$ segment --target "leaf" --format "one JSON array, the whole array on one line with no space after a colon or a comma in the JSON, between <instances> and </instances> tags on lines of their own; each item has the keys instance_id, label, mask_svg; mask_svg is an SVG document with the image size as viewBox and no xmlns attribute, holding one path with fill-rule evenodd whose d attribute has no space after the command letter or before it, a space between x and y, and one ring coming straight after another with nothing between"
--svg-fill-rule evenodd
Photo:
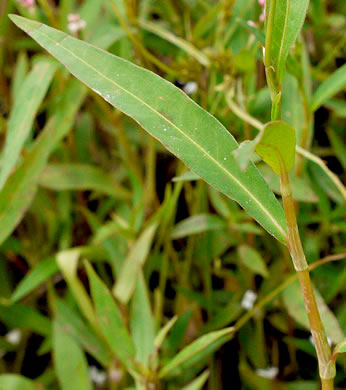
<instances>
[{"instance_id":1,"label":"leaf","mask_svg":"<svg viewBox=\"0 0 346 390\"><path fill-rule=\"evenodd\" d=\"M149 363L149 359L155 349L154 340L155 342L155 328L153 316L150 305L149 295L142 271L141 270L137 280L136 288L132 302L131 315L131 336L136 348L136 360L142 363L144 367L148 367Z\"/></svg>"},{"instance_id":2,"label":"leaf","mask_svg":"<svg viewBox=\"0 0 346 390\"><path fill-rule=\"evenodd\" d=\"M77 303L81 311L85 317L93 327L94 329L98 329L96 317L89 297L82 283L78 277L77 273L79 258L81 254L81 248L75 247L77 248L71 248L67 250L59 252L56 256L56 261L67 283L70 288Z\"/></svg>"},{"instance_id":3,"label":"leaf","mask_svg":"<svg viewBox=\"0 0 346 390\"><path fill-rule=\"evenodd\" d=\"M335 112L336 115L341 117L344 118L346 117L346 104L343 100L339 99L329 99L325 102L325 106L331 110Z\"/></svg>"},{"instance_id":4,"label":"leaf","mask_svg":"<svg viewBox=\"0 0 346 390\"><path fill-rule=\"evenodd\" d=\"M337 134L332 129L328 129L328 136L331 143L334 149L335 154L337 158L338 158L344 169L346 169L346 148L344 143L342 137Z\"/></svg>"},{"instance_id":5,"label":"leaf","mask_svg":"<svg viewBox=\"0 0 346 390\"><path fill-rule=\"evenodd\" d=\"M41 386L40 386L36 384L32 381L20 375L14 374L4 374L0 375L0 390L39 390Z\"/></svg>"},{"instance_id":6,"label":"leaf","mask_svg":"<svg viewBox=\"0 0 346 390\"><path fill-rule=\"evenodd\" d=\"M10 306L2 305L0 303L0 315L1 321L11 328L29 329L38 334L45 336L49 335L51 331L51 324L50 319L43 315L39 312L28 306L17 303Z\"/></svg>"},{"instance_id":7,"label":"leaf","mask_svg":"<svg viewBox=\"0 0 346 390\"><path fill-rule=\"evenodd\" d=\"M291 382L287 383L287 385L286 389L289 390L316 390L317 384L315 381L293 381L295 382Z\"/></svg>"},{"instance_id":8,"label":"leaf","mask_svg":"<svg viewBox=\"0 0 346 390\"><path fill-rule=\"evenodd\" d=\"M57 63L47 59L37 63L24 81L10 116L8 126L8 130L2 157L0 175L0 190L3 188L4 184L16 163L19 157L21 149L25 142L31 129L38 109L46 93L55 71L57 67Z\"/></svg>"},{"instance_id":9,"label":"leaf","mask_svg":"<svg viewBox=\"0 0 346 390\"><path fill-rule=\"evenodd\" d=\"M241 172L231 155L232 150L237 149L237 143L228 131L213 117L202 109L176 87L149 71L140 68L126 61L40 23L13 15L10 18L19 26L61 61L74 75L100 95L111 104L133 118L143 127L210 184L238 202L266 229L278 239L284 242L286 238L284 212L253 164L251 164L245 173Z\"/></svg>"},{"instance_id":10,"label":"leaf","mask_svg":"<svg viewBox=\"0 0 346 390\"><path fill-rule=\"evenodd\" d=\"M130 199L131 195L128 190L116 183L116 181L109 175L99 168L84 164L49 164L44 169L40 177L40 185L47 188L59 191L70 190L92 190L100 192L119 199Z\"/></svg>"},{"instance_id":11,"label":"leaf","mask_svg":"<svg viewBox=\"0 0 346 390\"><path fill-rule=\"evenodd\" d=\"M269 276L268 270L266 265L264 261L258 252L254 249L246 245L242 245L238 247L238 254L240 259L245 266L257 274L261 275L266 278Z\"/></svg>"},{"instance_id":12,"label":"leaf","mask_svg":"<svg viewBox=\"0 0 346 390\"><path fill-rule=\"evenodd\" d=\"M189 384L183 387L182 390L201 390L206 382L209 376L209 371L205 371L199 376Z\"/></svg>"},{"instance_id":13,"label":"leaf","mask_svg":"<svg viewBox=\"0 0 346 390\"><path fill-rule=\"evenodd\" d=\"M80 347L72 337L67 334L62 325L57 322L54 322L53 331L53 349L54 365L56 369L57 378L61 386L61 390L91 390L92 387L88 370L88 364L85 356Z\"/></svg>"},{"instance_id":14,"label":"leaf","mask_svg":"<svg viewBox=\"0 0 346 390\"><path fill-rule=\"evenodd\" d=\"M97 275L89 263L86 263L87 272L91 288L91 292L95 306L99 325L105 338L115 355L128 367L133 365L132 362L135 352L135 347L121 316L121 314L117 306L111 293Z\"/></svg>"},{"instance_id":15,"label":"leaf","mask_svg":"<svg viewBox=\"0 0 346 390\"><path fill-rule=\"evenodd\" d=\"M225 221L221 218L217 216L213 215L200 214L189 217L178 223L174 228L171 233L171 239L177 239L196 234L208 231L215 230L225 229L227 225Z\"/></svg>"},{"instance_id":16,"label":"leaf","mask_svg":"<svg viewBox=\"0 0 346 390\"><path fill-rule=\"evenodd\" d=\"M103 22L102 24L99 23L91 33L89 41L94 45L100 47L107 48L117 41L125 37L126 37L126 32L119 26L117 26L112 23Z\"/></svg>"},{"instance_id":17,"label":"leaf","mask_svg":"<svg viewBox=\"0 0 346 390\"><path fill-rule=\"evenodd\" d=\"M325 169L323 165L316 164L308 162L311 167L311 170L314 181L314 183L319 185L328 196L337 203L341 205L345 203L346 196L346 192L345 188L340 181L340 185L335 185L339 183L339 181L332 180L334 175L338 180L338 178L333 172L332 174Z\"/></svg>"},{"instance_id":18,"label":"leaf","mask_svg":"<svg viewBox=\"0 0 346 390\"><path fill-rule=\"evenodd\" d=\"M277 79L281 84L285 73L285 64L289 51L294 44L303 25L308 7L309 3L309 0L276 0L272 0L273 5L275 5L274 18L272 28L271 42L269 43L270 47L271 66L273 66ZM268 45L266 42L266 50L268 49Z\"/></svg>"},{"instance_id":19,"label":"leaf","mask_svg":"<svg viewBox=\"0 0 346 390\"><path fill-rule=\"evenodd\" d=\"M113 357L110 347L93 332L88 325L88 323L83 319L65 302L55 297L54 303L54 307L56 311L56 321L63 327L65 332L82 346L86 351L99 361L99 363L106 367L112 363Z\"/></svg>"},{"instance_id":20,"label":"leaf","mask_svg":"<svg viewBox=\"0 0 346 390\"><path fill-rule=\"evenodd\" d=\"M113 290L113 295L124 304L126 304L132 296L136 286L138 274L140 273L141 268L145 261L149 253L154 235L158 224L153 224L144 231L137 240L131 249L123 264L118 278Z\"/></svg>"},{"instance_id":21,"label":"leaf","mask_svg":"<svg viewBox=\"0 0 346 390\"><path fill-rule=\"evenodd\" d=\"M186 171L186 172L180 175L173 178L172 180L173 182L188 181L196 181L201 179L199 175L198 175L192 171Z\"/></svg>"},{"instance_id":22,"label":"leaf","mask_svg":"<svg viewBox=\"0 0 346 390\"><path fill-rule=\"evenodd\" d=\"M335 358L337 354L346 353L346 339L344 336L344 339L337 344L333 352L333 356L335 356Z\"/></svg>"},{"instance_id":23,"label":"leaf","mask_svg":"<svg viewBox=\"0 0 346 390\"><path fill-rule=\"evenodd\" d=\"M17 286L11 297L11 301L15 302L19 300L28 294L36 288L42 283L48 280L48 279L59 271L56 261L55 257L50 257L42 261L27 274L20 282Z\"/></svg>"},{"instance_id":24,"label":"leaf","mask_svg":"<svg viewBox=\"0 0 346 390\"><path fill-rule=\"evenodd\" d=\"M225 342L228 340L234 329L232 328L228 328L213 332L211 332L202 336L183 349L174 357L167 363L163 366L159 373L160 378L166 377L170 372L196 355L201 355L205 349L206 349L210 346L215 342L221 339ZM212 352L208 350L208 354Z\"/></svg>"},{"instance_id":25,"label":"leaf","mask_svg":"<svg viewBox=\"0 0 346 390\"><path fill-rule=\"evenodd\" d=\"M206 67L210 67L210 61L209 57L195 47L189 42L175 35L171 32L165 29L157 23L150 22L148 21L140 20L139 23L140 26L150 32L157 35L163 39L166 40L179 48L187 53L191 57L198 61L201 64Z\"/></svg>"},{"instance_id":26,"label":"leaf","mask_svg":"<svg viewBox=\"0 0 346 390\"><path fill-rule=\"evenodd\" d=\"M166 338L168 334L171 330L173 326L174 326L178 319L178 317L176 316L174 316L161 328L155 338L154 343L156 349L160 349L162 344Z\"/></svg>"},{"instance_id":27,"label":"leaf","mask_svg":"<svg viewBox=\"0 0 346 390\"><path fill-rule=\"evenodd\" d=\"M12 101L14 101L15 102L20 92L22 87L29 68L29 64L27 54L24 52L20 52L17 59L11 83L11 95Z\"/></svg>"},{"instance_id":28,"label":"leaf","mask_svg":"<svg viewBox=\"0 0 346 390\"><path fill-rule=\"evenodd\" d=\"M0 194L0 244L10 235L22 218L30 205L35 194L40 174L46 163L50 155L58 143L69 131L73 123L74 117L86 93L86 88L74 79L68 86L61 100L53 118L51 118L23 160L14 173L10 176Z\"/></svg>"},{"instance_id":29,"label":"leaf","mask_svg":"<svg viewBox=\"0 0 346 390\"><path fill-rule=\"evenodd\" d=\"M257 145L255 150L262 158L274 171L278 175L280 175L281 169L281 160L286 171L289 172L294 164L296 140L294 128L282 121L273 121L265 125L260 141Z\"/></svg>"},{"instance_id":30,"label":"leaf","mask_svg":"<svg viewBox=\"0 0 346 390\"><path fill-rule=\"evenodd\" d=\"M309 323L304 304L304 302L299 283L300 282L296 281L288 286L283 292L283 299L289 313L296 321L307 329L310 329ZM325 328L327 336L336 344L342 340L344 336L341 328L336 318L324 301L318 290L314 288L317 303L321 317L322 322Z\"/></svg>"},{"instance_id":31,"label":"leaf","mask_svg":"<svg viewBox=\"0 0 346 390\"><path fill-rule=\"evenodd\" d=\"M346 85L346 64L345 64L337 70L326 80L321 84L319 86L313 95L310 107L313 112L315 111L329 99L339 92L339 91L343 90Z\"/></svg>"},{"instance_id":32,"label":"leaf","mask_svg":"<svg viewBox=\"0 0 346 390\"><path fill-rule=\"evenodd\" d=\"M297 79L289 73L286 73L282 84L282 97L281 106L282 116L282 120L292 126L296 131L297 144L300 144L301 135L304 124L304 107L301 93L300 93Z\"/></svg>"}]
</instances>

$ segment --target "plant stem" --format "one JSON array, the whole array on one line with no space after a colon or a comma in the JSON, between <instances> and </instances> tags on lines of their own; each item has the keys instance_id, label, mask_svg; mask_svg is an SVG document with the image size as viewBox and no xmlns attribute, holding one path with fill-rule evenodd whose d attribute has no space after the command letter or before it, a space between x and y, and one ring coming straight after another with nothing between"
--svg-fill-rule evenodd
<instances>
[{"instance_id":1,"label":"plant stem","mask_svg":"<svg viewBox=\"0 0 346 390\"><path fill-rule=\"evenodd\" d=\"M272 40L273 40L272 36L274 24L276 4L276 0L271 0L269 3L269 8L266 4L267 21L266 19L266 35L265 46L264 61L266 77L268 86L270 91L272 104L271 117L272 121L281 119L281 86L276 76L276 70L273 65L271 55Z\"/></svg>"},{"instance_id":2,"label":"plant stem","mask_svg":"<svg viewBox=\"0 0 346 390\"><path fill-rule=\"evenodd\" d=\"M328 390L333 389L333 380L335 376L335 366L331 359L331 350L328 343L326 335L320 316L313 289L307 264L301 242L297 225L294 203L290 187L289 178L282 161L281 167L280 184L287 225L288 248L299 280L303 295L305 307L307 312L310 325L311 332L316 350L319 366L319 372L322 383L322 390Z\"/></svg>"},{"instance_id":3,"label":"plant stem","mask_svg":"<svg viewBox=\"0 0 346 390\"><path fill-rule=\"evenodd\" d=\"M238 319L234 326L236 332L250 320L258 310L262 309L265 305L271 301L276 297L286 288L295 281L298 277L298 272L290 275L277 287L266 295L260 300L256 304L253 308ZM319 260L314 262L313 264L309 265L308 270L311 271L318 267L331 261L336 261L344 259L346 256L346 254L339 254L335 255L331 255Z\"/></svg>"},{"instance_id":4,"label":"plant stem","mask_svg":"<svg viewBox=\"0 0 346 390\"><path fill-rule=\"evenodd\" d=\"M333 377L332 379L323 379L322 377L321 381L322 385L322 390L333 390L334 388L334 381Z\"/></svg>"}]
</instances>

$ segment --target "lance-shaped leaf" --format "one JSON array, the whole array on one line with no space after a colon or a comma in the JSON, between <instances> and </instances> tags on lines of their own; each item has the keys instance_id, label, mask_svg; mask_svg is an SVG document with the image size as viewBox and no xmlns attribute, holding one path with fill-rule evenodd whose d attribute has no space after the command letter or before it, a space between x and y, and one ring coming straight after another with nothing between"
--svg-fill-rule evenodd
<instances>
[{"instance_id":1,"label":"lance-shaped leaf","mask_svg":"<svg viewBox=\"0 0 346 390\"><path fill-rule=\"evenodd\" d=\"M4 148L0 174L0 189L2 189L4 184L15 165L20 155L20 151L26 140L33 124L37 111L46 93L55 71L57 67L57 62L45 59L37 63L24 81L15 103L14 107L11 113L8 125L8 131Z\"/></svg>"},{"instance_id":2,"label":"lance-shaped leaf","mask_svg":"<svg viewBox=\"0 0 346 390\"><path fill-rule=\"evenodd\" d=\"M0 376L0 389L13 390L19 389L24 390L37 390L39 386L32 381L22 376L15 374L3 374L1 375Z\"/></svg>"},{"instance_id":3,"label":"lance-shaped leaf","mask_svg":"<svg viewBox=\"0 0 346 390\"><path fill-rule=\"evenodd\" d=\"M271 38L269 43L270 51L271 64L275 70L278 81L281 82L285 73L285 64L289 51L295 42L304 22L309 3L309 0L270 0L271 6L275 7L274 12L274 16L272 26ZM266 44L266 51L268 48L268 41Z\"/></svg>"},{"instance_id":4,"label":"lance-shaped leaf","mask_svg":"<svg viewBox=\"0 0 346 390\"><path fill-rule=\"evenodd\" d=\"M62 390L91 390L92 387L88 371L88 362L82 350L79 345L67 332L62 325L57 322L54 322L53 329L53 352L56 374Z\"/></svg>"},{"instance_id":5,"label":"lance-shaped leaf","mask_svg":"<svg viewBox=\"0 0 346 390\"><path fill-rule=\"evenodd\" d=\"M40 177L40 185L47 188L59 191L68 190L93 190L104 193L119 199L129 199L131 196L130 192L119 184L108 174L99 168L85 164L63 164L48 164L43 171Z\"/></svg>"},{"instance_id":6,"label":"lance-shaped leaf","mask_svg":"<svg viewBox=\"0 0 346 390\"><path fill-rule=\"evenodd\" d=\"M200 361L206 356L214 351L218 347L231 339L234 328L231 327L209 333L202 336L187 346L183 349L175 356L163 366L159 373L159 377L162 378L168 376L173 370L182 365L193 359L196 355L200 357Z\"/></svg>"},{"instance_id":7,"label":"lance-shaped leaf","mask_svg":"<svg viewBox=\"0 0 346 390\"><path fill-rule=\"evenodd\" d=\"M296 138L294 128L282 121L274 121L268 123L265 127L259 143L257 145L255 150L262 158L274 171L278 175L280 175L281 167L281 159L287 172L294 166Z\"/></svg>"},{"instance_id":8,"label":"lance-shaped leaf","mask_svg":"<svg viewBox=\"0 0 346 390\"><path fill-rule=\"evenodd\" d=\"M333 352L333 360L335 360L338 354L345 353L346 353L346 339L344 336L344 339L337 344Z\"/></svg>"},{"instance_id":9,"label":"lance-shaped leaf","mask_svg":"<svg viewBox=\"0 0 346 390\"><path fill-rule=\"evenodd\" d=\"M120 311L111 293L95 272L89 263L86 263L86 265L91 291L97 314L98 320L103 336L116 356L128 367L134 368L132 360L135 354L135 347L124 322Z\"/></svg>"},{"instance_id":10,"label":"lance-shaped leaf","mask_svg":"<svg viewBox=\"0 0 346 390\"><path fill-rule=\"evenodd\" d=\"M114 106L137 121L143 128L156 138L169 150L183 161L211 185L235 200L266 229L278 239L284 242L286 238L284 212L253 163L243 173L230 153L239 146L230 133L213 117L196 104L175 86L151 72L70 36L35 21L12 15L11 19L60 61L80 80Z\"/></svg>"},{"instance_id":11,"label":"lance-shaped leaf","mask_svg":"<svg viewBox=\"0 0 346 390\"><path fill-rule=\"evenodd\" d=\"M46 163L50 155L58 143L67 133L70 130L74 120L74 117L84 98L86 93L86 88L74 79L68 86L53 117L48 122L27 154L14 173L9 177L0 193L0 244L9 236L20 221L31 203L35 195L40 174Z\"/></svg>"},{"instance_id":12,"label":"lance-shaped leaf","mask_svg":"<svg viewBox=\"0 0 346 390\"><path fill-rule=\"evenodd\" d=\"M315 111L325 102L330 98L345 88L346 84L346 63L342 67L337 70L326 80L318 87L314 94L312 98L311 105L311 111Z\"/></svg>"}]
</instances>

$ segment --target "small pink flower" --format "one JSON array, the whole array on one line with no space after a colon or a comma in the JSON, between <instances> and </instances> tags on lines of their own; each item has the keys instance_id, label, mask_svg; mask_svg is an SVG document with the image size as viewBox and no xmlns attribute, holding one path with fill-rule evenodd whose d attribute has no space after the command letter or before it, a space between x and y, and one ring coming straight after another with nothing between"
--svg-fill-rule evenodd
<instances>
[{"instance_id":1,"label":"small pink flower","mask_svg":"<svg viewBox=\"0 0 346 390\"><path fill-rule=\"evenodd\" d=\"M75 34L76 33L81 30L82 30L86 27L86 23L84 20L80 19L80 15L78 14L69 14L67 18L68 20L68 28L70 32Z\"/></svg>"},{"instance_id":2,"label":"small pink flower","mask_svg":"<svg viewBox=\"0 0 346 390\"><path fill-rule=\"evenodd\" d=\"M266 6L265 5L265 0L258 0L259 5L262 7Z\"/></svg>"},{"instance_id":3,"label":"small pink flower","mask_svg":"<svg viewBox=\"0 0 346 390\"><path fill-rule=\"evenodd\" d=\"M250 20L248 20L247 23L249 26L256 28L257 26L257 25L254 21Z\"/></svg>"},{"instance_id":4,"label":"small pink flower","mask_svg":"<svg viewBox=\"0 0 346 390\"><path fill-rule=\"evenodd\" d=\"M33 8L35 5L35 0L17 0L23 7L28 8Z\"/></svg>"}]
</instances>

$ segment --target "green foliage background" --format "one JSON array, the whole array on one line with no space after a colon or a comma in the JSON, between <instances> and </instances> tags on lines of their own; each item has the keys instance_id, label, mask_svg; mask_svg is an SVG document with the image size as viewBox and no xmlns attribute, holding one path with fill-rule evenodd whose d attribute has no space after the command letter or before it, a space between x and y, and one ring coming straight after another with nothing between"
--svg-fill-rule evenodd
<instances>
[{"instance_id":1,"label":"green foliage background","mask_svg":"<svg viewBox=\"0 0 346 390\"><path fill-rule=\"evenodd\" d=\"M264 72L262 48L264 41L263 10L256 0L140 0L39 1L29 9L26 2L3 0L0 6L0 262L0 390L62 389L67 390L102 389L183 389L187 390L256 389L317 389L319 381L314 349L309 340L307 319L287 249L258 224L236 202L210 186L149 135L136 122L113 107L76 79L9 20L8 14L15 13L59 29L151 71L186 91L201 108L215 116L219 124L201 110L198 125L203 127L204 143L230 154L228 159L246 165L250 157L274 194L279 194L278 177L253 152L252 144L242 142L255 139L262 124L270 121L271 103ZM312 273L327 333L333 345L341 341L346 324L343 295L346 273L344 265L345 193L341 181L345 166L344 127L346 108L343 96L346 81L345 50L345 4L336 0L313 0L301 33L289 52L282 90L282 118L296 129L297 144L312 155L297 153L291 180L303 244ZM187 148L188 159L183 159L196 171L203 168L209 182L225 193L240 196L233 186L229 191L199 155ZM248 185L259 192L281 227L281 209L258 174L258 183L249 176ZM123 82L151 97L158 94L159 83L126 72ZM171 88L165 115L180 109L180 101L189 101ZM236 199L278 239L283 241L280 230L274 232L244 200ZM337 359L336 386L342 387L342 358ZM106 374L101 385L90 374L91 366ZM227 138L216 137L223 125L242 147ZM256 293L255 309L243 302L250 290ZM185 131L190 132L188 116L181 119ZM275 376L270 379L264 376L274 368ZM179 157L179 150L162 142ZM80 18L82 30L73 32ZM77 21L71 21L71 14L78 14Z\"/></svg>"}]
</instances>

